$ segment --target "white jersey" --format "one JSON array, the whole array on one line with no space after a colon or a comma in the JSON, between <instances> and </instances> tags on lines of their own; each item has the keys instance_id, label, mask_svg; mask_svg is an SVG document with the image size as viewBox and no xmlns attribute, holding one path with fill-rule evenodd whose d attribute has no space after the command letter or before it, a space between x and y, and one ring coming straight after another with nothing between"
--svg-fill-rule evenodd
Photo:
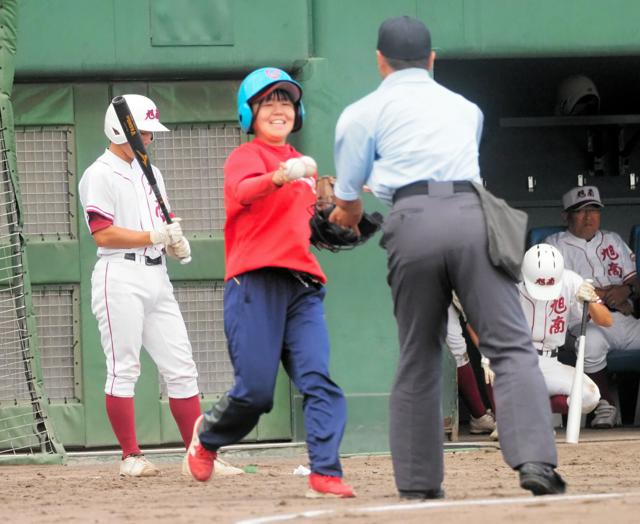
<instances>
[{"instance_id":1,"label":"white jersey","mask_svg":"<svg viewBox=\"0 0 640 524\"><path fill-rule=\"evenodd\" d=\"M135 159L130 165L107 149L84 173L79 184L79 196L84 209L85 219L88 225L89 213L95 213L111 221L116 226L137 231L148 231L157 229L165 223L160 207L142 170ZM117 249L98 247L98 256L129 252L156 258L162 255L162 245L135 248L121 248ZM151 166L166 204L166 193L162 175L156 167Z\"/></svg>"},{"instance_id":2,"label":"white jersey","mask_svg":"<svg viewBox=\"0 0 640 524\"><path fill-rule=\"evenodd\" d=\"M531 331L534 347L538 350L551 350L556 349L564 344L569 326L581 322L582 307L576 296L578 289L584 280L581 276L570 270L565 270L562 277L562 285L559 298L547 301L533 299L526 290L524 283L518 283L520 300L526 319Z\"/></svg>"},{"instance_id":3,"label":"white jersey","mask_svg":"<svg viewBox=\"0 0 640 524\"><path fill-rule=\"evenodd\" d=\"M466 342L460 321L458 312L452 303L447 310L447 322L446 343L455 359L457 368L466 365L469 361Z\"/></svg>"},{"instance_id":4,"label":"white jersey","mask_svg":"<svg viewBox=\"0 0 640 524\"><path fill-rule=\"evenodd\" d=\"M547 237L546 242L556 247L564 257L565 267L572 270L585 278L592 279L596 288L601 288L610 285L620 285L630 280L636 276L636 268L634 255L632 251L617 233L601 230L589 241L576 237L567 230Z\"/></svg>"}]
</instances>

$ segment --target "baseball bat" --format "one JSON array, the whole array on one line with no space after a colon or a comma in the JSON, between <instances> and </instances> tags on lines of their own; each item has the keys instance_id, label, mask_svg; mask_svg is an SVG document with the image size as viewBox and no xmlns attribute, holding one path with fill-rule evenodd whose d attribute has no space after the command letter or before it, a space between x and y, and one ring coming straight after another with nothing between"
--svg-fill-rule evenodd
<instances>
[{"instance_id":1,"label":"baseball bat","mask_svg":"<svg viewBox=\"0 0 640 524\"><path fill-rule=\"evenodd\" d=\"M589 310L589 302L585 301L583 305L582 317L576 362L572 385L569 402L569 407L567 419L566 442L569 443L577 444L579 439L581 417L582 413L582 395L584 367L584 357L586 337L586 327Z\"/></svg>"},{"instance_id":2,"label":"baseball bat","mask_svg":"<svg viewBox=\"0 0 640 524\"><path fill-rule=\"evenodd\" d=\"M126 139L132 150L152 190L167 224L171 224L173 221L168 210L152 169L150 159L128 104L123 96L117 96L111 100L117 116L124 131ZM181 264L188 264L191 260L190 256L179 260Z\"/></svg>"}]
</instances>

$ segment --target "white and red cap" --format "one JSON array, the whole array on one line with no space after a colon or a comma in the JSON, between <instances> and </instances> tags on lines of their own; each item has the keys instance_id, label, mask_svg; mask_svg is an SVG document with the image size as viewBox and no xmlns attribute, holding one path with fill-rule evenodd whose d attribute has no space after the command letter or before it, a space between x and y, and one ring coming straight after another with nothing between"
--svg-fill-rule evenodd
<instances>
[{"instance_id":1,"label":"white and red cap","mask_svg":"<svg viewBox=\"0 0 640 524\"><path fill-rule=\"evenodd\" d=\"M584 207L589 206L604 207L601 200L599 191L596 186L579 186L581 187L576 187L565 193L562 198L562 202L564 211L576 211Z\"/></svg>"}]
</instances>

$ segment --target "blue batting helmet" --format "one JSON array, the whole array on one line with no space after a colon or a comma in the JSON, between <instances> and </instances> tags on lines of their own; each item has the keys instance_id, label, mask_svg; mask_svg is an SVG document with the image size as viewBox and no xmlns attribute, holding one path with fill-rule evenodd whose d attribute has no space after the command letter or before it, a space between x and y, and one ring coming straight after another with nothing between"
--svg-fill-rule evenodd
<instances>
[{"instance_id":1,"label":"blue batting helmet","mask_svg":"<svg viewBox=\"0 0 640 524\"><path fill-rule=\"evenodd\" d=\"M302 127L302 123L304 116L304 107L301 100L302 94L302 88L300 84L291 78L289 74L282 70L272 67L266 67L254 71L245 77L239 88L237 99L238 111L238 117L241 128L246 133L251 133L253 130L253 115L251 104L258 96L277 89L281 89L287 91L291 96L295 106L296 114L292 132L298 131Z\"/></svg>"}]
</instances>

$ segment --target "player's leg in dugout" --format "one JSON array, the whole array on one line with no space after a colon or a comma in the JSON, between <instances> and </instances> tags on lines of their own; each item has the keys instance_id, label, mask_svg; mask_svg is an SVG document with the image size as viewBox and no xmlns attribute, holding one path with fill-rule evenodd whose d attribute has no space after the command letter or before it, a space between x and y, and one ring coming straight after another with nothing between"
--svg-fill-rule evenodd
<instances>
[{"instance_id":1,"label":"player's leg in dugout","mask_svg":"<svg viewBox=\"0 0 640 524\"><path fill-rule=\"evenodd\" d=\"M543 374L549 396L562 395L569 396L571 391L575 368L561 363L555 358L541 356L539 359L539 366ZM600 393L596 384L585 374L583 374L582 397L582 413L590 413L597 405L600 398Z\"/></svg>"},{"instance_id":2,"label":"player's leg in dugout","mask_svg":"<svg viewBox=\"0 0 640 524\"><path fill-rule=\"evenodd\" d=\"M300 281L291 278L292 299L286 326L283 365L297 388L303 396L303 409L311 471L324 475L342 477L342 470L339 458L339 449L346 423L346 402L342 390L330 379L329 368L330 349L328 332L324 317L323 301L325 293L325 287L319 288L310 284L306 288Z\"/></svg>"}]
</instances>

